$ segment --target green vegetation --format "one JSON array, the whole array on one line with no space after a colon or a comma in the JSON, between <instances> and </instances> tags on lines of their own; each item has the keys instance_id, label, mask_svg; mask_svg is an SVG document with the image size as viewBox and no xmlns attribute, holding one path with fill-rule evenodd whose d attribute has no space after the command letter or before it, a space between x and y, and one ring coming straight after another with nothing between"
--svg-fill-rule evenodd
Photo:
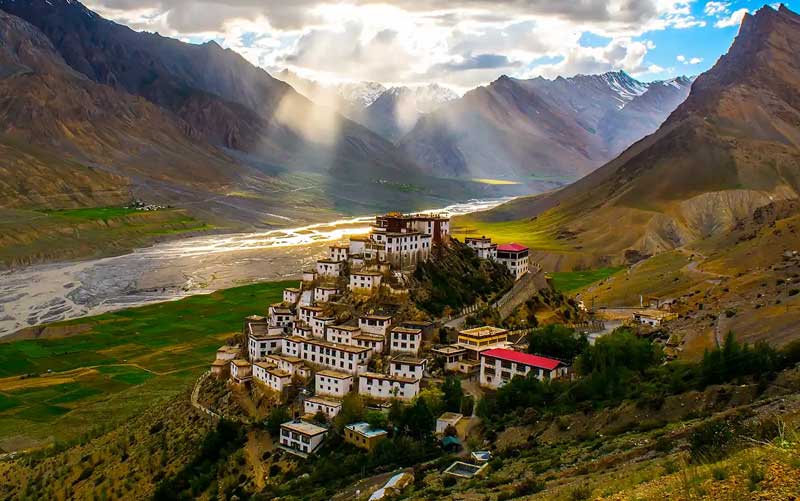
<instances>
[{"instance_id":1,"label":"green vegetation","mask_svg":"<svg viewBox=\"0 0 800 501\"><path fill-rule=\"evenodd\" d=\"M223 420L218 423L216 428L207 434L196 457L175 475L159 483L153 496L154 500L161 501L187 499L185 500L195 499L207 490L212 482L219 476L222 465L232 454L240 449L245 441L245 430L237 423Z\"/></svg>"},{"instance_id":2,"label":"green vegetation","mask_svg":"<svg viewBox=\"0 0 800 501\"><path fill-rule=\"evenodd\" d=\"M0 343L0 379L0 405L0 442L21 436L36 440L52 436L58 439L67 439L85 432L98 423L98 418L120 420L186 388L210 363L217 348L234 334L244 317L264 310L268 304L280 299L282 289L296 282L277 282L245 286L193 297L54 324L58 327L69 328L82 333L66 337L29 339ZM36 377L20 378L27 373Z\"/></svg>"},{"instance_id":3,"label":"green vegetation","mask_svg":"<svg viewBox=\"0 0 800 501\"><path fill-rule=\"evenodd\" d=\"M434 259L418 265L413 275L418 287L413 291L412 298L418 307L434 315L441 315L446 309L457 311L480 300L489 301L501 295L513 286L513 279L507 269L499 263L479 259L474 251L464 244L453 242L452 246L445 247L441 246L434 248Z\"/></svg>"},{"instance_id":4,"label":"green vegetation","mask_svg":"<svg viewBox=\"0 0 800 501\"><path fill-rule=\"evenodd\" d=\"M561 325L553 324L532 331L527 337L529 353L552 357L564 360L572 360L579 355L587 350L589 345L588 340L585 334L580 334L571 329Z\"/></svg>"},{"instance_id":5,"label":"green vegetation","mask_svg":"<svg viewBox=\"0 0 800 501\"><path fill-rule=\"evenodd\" d=\"M622 328L598 339L595 345L586 345L581 353L576 357L574 367L580 378L573 381L562 380L540 381L532 375L528 378L516 377L499 389L495 395L489 395L480 401L478 411L491 427L501 429L519 420L523 410L545 411L553 415L569 413L581 408L600 408L616 405L629 398L639 405L659 408L665 397L692 390L702 390L712 384L738 382L747 377L758 380L773 378L776 372L793 366L800 361L800 341L796 341L779 351L760 342L755 348L739 344L732 335L728 336L722 348L707 352L700 363L672 362L663 365L663 355L659 346L647 339L638 337L626 328ZM563 334L549 336L554 340L561 339Z\"/></svg>"},{"instance_id":6,"label":"green vegetation","mask_svg":"<svg viewBox=\"0 0 800 501\"><path fill-rule=\"evenodd\" d=\"M567 220L565 216L554 211L549 211L533 219L517 219L499 222L482 220L474 216L463 216L454 219L452 232L453 236L463 240L464 237L477 236L484 236L492 238L494 242L508 243L513 242L525 245L535 250L560 251L571 251L568 243L559 240L557 236L560 228L560 224Z\"/></svg>"},{"instance_id":7,"label":"green vegetation","mask_svg":"<svg viewBox=\"0 0 800 501\"><path fill-rule=\"evenodd\" d=\"M156 239L176 234L213 230L212 226L193 218L182 209L169 209L154 211L140 211L118 207L106 207L48 211L35 211L0 209L0 265L26 264L34 262L103 256L129 251L134 248L152 244Z\"/></svg>"},{"instance_id":8,"label":"green vegetation","mask_svg":"<svg viewBox=\"0 0 800 501\"><path fill-rule=\"evenodd\" d=\"M599 281L605 279L623 269L625 267L606 267L606 268L584 271L559 272L549 273L552 280L552 284L555 289L562 292L572 292Z\"/></svg>"},{"instance_id":9,"label":"green vegetation","mask_svg":"<svg viewBox=\"0 0 800 501\"><path fill-rule=\"evenodd\" d=\"M96 220L107 220L122 217L141 212L133 208L121 207L91 207L89 208L68 209L54 210L46 210L41 212L48 215L58 217L77 219L89 221Z\"/></svg>"}]
</instances>

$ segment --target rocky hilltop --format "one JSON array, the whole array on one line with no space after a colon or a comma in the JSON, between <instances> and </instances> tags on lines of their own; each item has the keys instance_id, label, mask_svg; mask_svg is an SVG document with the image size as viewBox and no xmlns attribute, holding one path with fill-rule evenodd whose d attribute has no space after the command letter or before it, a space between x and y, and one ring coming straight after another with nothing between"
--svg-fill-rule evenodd
<instances>
[{"instance_id":1,"label":"rocky hilltop","mask_svg":"<svg viewBox=\"0 0 800 501\"><path fill-rule=\"evenodd\" d=\"M767 6L744 18L741 29L730 50L708 72L697 77L687 98L654 134L636 143L615 159L579 181L554 193L521 199L480 216L483 221L503 221L535 218L533 226L542 225L549 216L558 216L561 232L570 236L569 246L603 259L620 259L625 251L652 254L724 232L758 207L777 199L797 198L800 185L797 167L800 161L800 64L797 50L800 45L800 17L783 6L777 10Z\"/></svg>"}]
</instances>

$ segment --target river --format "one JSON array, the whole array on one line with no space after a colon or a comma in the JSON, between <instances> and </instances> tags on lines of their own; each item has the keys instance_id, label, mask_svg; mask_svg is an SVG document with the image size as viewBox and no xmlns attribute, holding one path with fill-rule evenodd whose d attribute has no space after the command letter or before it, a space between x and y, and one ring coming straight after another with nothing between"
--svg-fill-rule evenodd
<instances>
[{"instance_id":1,"label":"river","mask_svg":"<svg viewBox=\"0 0 800 501\"><path fill-rule=\"evenodd\" d=\"M343 240L349 235L366 233L375 216L364 216L295 228L246 233L212 235L175 240L136 250L128 254L100 259L37 265L0 273L0 338L26 327L152 303L174 300L183 297L256 282L299 278L302 269L312 267L315 260L324 253L329 242ZM447 213L453 217L494 207L509 199L471 200L429 212Z\"/></svg>"}]
</instances>

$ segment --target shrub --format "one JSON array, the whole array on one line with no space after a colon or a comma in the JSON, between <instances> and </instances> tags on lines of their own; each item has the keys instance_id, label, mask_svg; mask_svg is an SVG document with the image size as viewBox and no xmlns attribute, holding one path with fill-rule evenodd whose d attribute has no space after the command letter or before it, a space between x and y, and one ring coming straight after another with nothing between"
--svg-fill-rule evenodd
<instances>
[{"instance_id":1,"label":"shrub","mask_svg":"<svg viewBox=\"0 0 800 501\"><path fill-rule=\"evenodd\" d=\"M457 481L454 477L449 475L445 475L442 480L442 485L447 488L451 487L455 485Z\"/></svg>"},{"instance_id":2,"label":"shrub","mask_svg":"<svg viewBox=\"0 0 800 501\"><path fill-rule=\"evenodd\" d=\"M571 500L576 501L580 501L588 499L591 497L592 492L591 488L587 485L586 485L576 487L571 491L569 496Z\"/></svg>"},{"instance_id":3,"label":"shrub","mask_svg":"<svg viewBox=\"0 0 800 501\"><path fill-rule=\"evenodd\" d=\"M703 424L693 431L689 438L691 455L694 460L713 460L718 459L724 456L733 444L734 434L733 425L727 421L719 419L710 421Z\"/></svg>"}]
</instances>

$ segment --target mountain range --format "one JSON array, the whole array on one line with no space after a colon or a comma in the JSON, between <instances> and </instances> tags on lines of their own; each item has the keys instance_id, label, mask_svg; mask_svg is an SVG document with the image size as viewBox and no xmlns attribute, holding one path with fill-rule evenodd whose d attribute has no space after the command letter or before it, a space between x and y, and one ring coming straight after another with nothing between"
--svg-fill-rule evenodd
<instances>
[{"instance_id":1,"label":"mountain range","mask_svg":"<svg viewBox=\"0 0 800 501\"><path fill-rule=\"evenodd\" d=\"M683 77L666 82L642 83L621 72L570 78L521 80L503 77L460 98L439 85L388 88L376 83L350 84L327 88L280 73L292 86L215 43L189 44L152 33L138 32L103 18L74 0L0 0L0 141L4 162L0 164L2 208L56 208L118 204L133 197L184 207L203 220L244 225L272 225L321 219L331 215L423 208L476 197L493 197L551 189L592 170L629 144L652 132L688 92L691 81ZM519 185L476 182L476 178L519 180Z\"/></svg>"},{"instance_id":2,"label":"mountain range","mask_svg":"<svg viewBox=\"0 0 800 501\"><path fill-rule=\"evenodd\" d=\"M433 179L383 137L331 110L315 104L236 53L211 42L197 45L133 30L100 17L75 0L0 1L1 25L0 110L0 144L13 164L6 163L0 185L5 207L91 205L116 203L134 194L149 199L191 207L204 217L261 224L276 212L298 219L321 210L342 213L384 209L390 199L407 209L482 195L496 195L496 191L485 186Z\"/></svg>"},{"instance_id":3,"label":"mountain range","mask_svg":"<svg viewBox=\"0 0 800 501\"><path fill-rule=\"evenodd\" d=\"M621 71L595 75L580 75L570 78L520 80L504 76L486 86L478 88L422 118L400 143L403 150L420 165L432 172L453 177L499 178L527 182L544 177L575 179L590 172L614 157L635 141L653 132L686 97L691 86L691 80L685 77L650 83L640 82Z\"/></svg>"},{"instance_id":4,"label":"mountain range","mask_svg":"<svg viewBox=\"0 0 800 501\"><path fill-rule=\"evenodd\" d=\"M745 15L739 32L730 49L709 71L696 77L688 97L653 134L637 142L619 156L572 185L547 194L519 199L479 216L483 222L522 221L531 234L548 234L560 251L550 253L550 265L560 268L624 262L626 257L650 255L725 234L742 221L749 219L757 208L782 200L798 198L800 191L800 60L797 56L800 45L800 17L782 5L776 10L765 6L752 15Z\"/></svg>"},{"instance_id":5,"label":"mountain range","mask_svg":"<svg viewBox=\"0 0 800 501\"><path fill-rule=\"evenodd\" d=\"M377 82L356 82L325 85L302 77L288 70L283 70L275 76L290 84L299 92L318 104L322 104L338 111L349 118L367 127L394 143L407 134L416 124L420 117L459 97L455 92L448 88L435 84L415 86L399 86L388 88Z\"/></svg>"}]
</instances>

